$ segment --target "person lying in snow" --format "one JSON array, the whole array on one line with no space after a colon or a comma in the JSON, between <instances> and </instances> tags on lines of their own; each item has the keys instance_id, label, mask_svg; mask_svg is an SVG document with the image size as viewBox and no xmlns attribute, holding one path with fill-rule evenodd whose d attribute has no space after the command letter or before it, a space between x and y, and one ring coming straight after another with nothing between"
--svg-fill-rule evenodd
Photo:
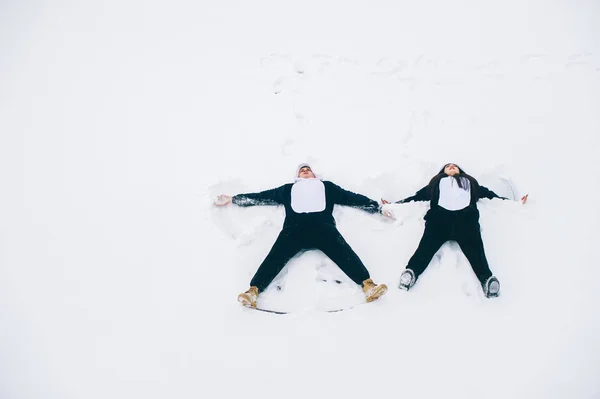
<instances>
[{"instance_id":1,"label":"person lying in snow","mask_svg":"<svg viewBox=\"0 0 600 399\"><path fill-rule=\"evenodd\" d=\"M219 195L214 204L218 206L224 206L233 203L239 206L270 205L283 205L286 213L283 228L269 253L260 266L251 281L249 289L238 296L238 301L246 307L256 307L258 294L265 290L292 257L304 249L318 249L334 261L347 276L361 286L368 302L374 301L387 292L386 284L377 285L373 282L368 271L358 256L344 239L338 230L332 212L335 204L354 207L370 213L377 213L381 207L378 203L362 195L348 191L329 181L323 181L315 175L309 164L301 164L297 170L295 181L270 190L257 193L239 194L232 197L227 195Z\"/></svg>"},{"instance_id":2,"label":"person lying in snow","mask_svg":"<svg viewBox=\"0 0 600 399\"><path fill-rule=\"evenodd\" d=\"M477 180L466 173L457 165L453 163L448 163L430 180L429 184L421 189L414 195L397 202L402 203L414 201L430 201L430 208L424 217L426 222L423 235L416 251L409 261L400 278L399 288L408 291L427 267L435 254L446 241L453 240L457 242L470 264L481 284L485 295L489 298L499 296L500 282L491 272L485 254L480 231L479 214L476 203L481 198L498 198L506 200L487 188L478 184ZM529 195L525 195L521 200L524 205ZM389 204L387 200L382 200L382 204Z\"/></svg>"}]
</instances>

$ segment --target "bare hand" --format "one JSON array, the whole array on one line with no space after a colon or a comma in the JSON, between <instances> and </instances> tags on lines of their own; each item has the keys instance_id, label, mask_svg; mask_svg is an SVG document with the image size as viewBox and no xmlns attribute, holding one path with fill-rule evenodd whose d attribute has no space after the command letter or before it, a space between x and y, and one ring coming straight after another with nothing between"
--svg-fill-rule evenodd
<instances>
[{"instance_id":1,"label":"bare hand","mask_svg":"<svg viewBox=\"0 0 600 399\"><path fill-rule=\"evenodd\" d=\"M227 195L223 195L225 194L217 196L217 197L214 202L215 205L218 206L225 206L231 203L232 201L232 197Z\"/></svg>"},{"instance_id":2,"label":"bare hand","mask_svg":"<svg viewBox=\"0 0 600 399\"><path fill-rule=\"evenodd\" d=\"M382 198L381 199L381 203L382 205L389 204L390 204L390 202Z\"/></svg>"},{"instance_id":3,"label":"bare hand","mask_svg":"<svg viewBox=\"0 0 600 399\"><path fill-rule=\"evenodd\" d=\"M393 212L390 208L389 206L384 206L390 203L388 202L386 202L386 203L382 205L381 212L384 216L389 217L387 218L395 219L395 216ZM382 202L383 204L383 201Z\"/></svg>"},{"instance_id":4,"label":"bare hand","mask_svg":"<svg viewBox=\"0 0 600 399\"><path fill-rule=\"evenodd\" d=\"M521 199L522 204L526 204L526 203L528 199L528 194L524 195Z\"/></svg>"}]
</instances>

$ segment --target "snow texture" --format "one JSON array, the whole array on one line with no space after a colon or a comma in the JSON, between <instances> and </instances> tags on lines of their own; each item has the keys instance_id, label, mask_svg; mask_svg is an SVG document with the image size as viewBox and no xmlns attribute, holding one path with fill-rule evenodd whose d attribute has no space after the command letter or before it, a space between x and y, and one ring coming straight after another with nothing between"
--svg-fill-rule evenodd
<instances>
[{"instance_id":1,"label":"snow texture","mask_svg":"<svg viewBox=\"0 0 600 399\"><path fill-rule=\"evenodd\" d=\"M0 12L0 399L306 398L311 397L367 398L374 396L417 398L600 398L600 321L598 285L600 106L600 4L596 1L384 1L223 1L217 2L120 0L73 2L3 1ZM321 253L312 250L296 256L259 300L266 306L294 311L286 316L250 311L236 302L282 228L282 207L214 207L216 195L259 191L290 182L298 162L310 162L315 172L343 187L376 199L400 200L423 187L445 162L455 162L497 193L515 199L529 192L529 202L480 200L482 234L491 268L503 284L500 298L486 300L464 256L453 242L444 244L411 292L397 290L399 276L422 234L427 203L392 205L396 221L339 206L334 212L340 231L366 264L376 282L389 284L389 293L376 302L333 314L321 310L361 302L363 293Z\"/></svg>"}]
</instances>

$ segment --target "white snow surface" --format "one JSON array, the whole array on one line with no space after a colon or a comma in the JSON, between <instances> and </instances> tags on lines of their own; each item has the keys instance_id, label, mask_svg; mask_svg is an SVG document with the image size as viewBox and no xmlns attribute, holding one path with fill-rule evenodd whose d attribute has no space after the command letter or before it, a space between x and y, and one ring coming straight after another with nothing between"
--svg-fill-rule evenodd
<instances>
[{"instance_id":1,"label":"white snow surface","mask_svg":"<svg viewBox=\"0 0 600 399\"><path fill-rule=\"evenodd\" d=\"M599 230L600 72L600 2L593 0L493 1L218 1L92 0L84 1L6 1L0 9L0 399L317 398L600 398ZM445 243L410 293L397 289L398 277L421 239L427 203L393 205L396 221L339 206L334 212L340 231L366 264L374 280L391 288L381 300L333 314L322 309L360 303L362 293L320 252L310 251L295 257L260 299L263 306L294 311L282 316L249 310L236 302L283 226L282 207L214 207L215 195L262 191L292 181L299 162L310 162L315 172L345 188L377 199L400 200L425 185L445 162L455 162L497 193L518 197L529 192L529 202L480 200L482 233L490 266L502 283L501 297L487 300L457 244Z\"/></svg>"}]
</instances>

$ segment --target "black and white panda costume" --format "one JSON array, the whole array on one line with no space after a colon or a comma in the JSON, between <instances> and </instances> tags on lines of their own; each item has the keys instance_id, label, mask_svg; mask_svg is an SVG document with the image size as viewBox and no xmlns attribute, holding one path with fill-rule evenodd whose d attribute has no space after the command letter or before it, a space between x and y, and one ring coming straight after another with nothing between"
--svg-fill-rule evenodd
<instances>
[{"instance_id":1,"label":"black and white panda costume","mask_svg":"<svg viewBox=\"0 0 600 399\"><path fill-rule=\"evenodd\" d=\"M344 239L338 230L332 212L335 204L358 208L370 213L377 213L380 209L379 204L365 196L348 191L329 181L323 181L320 177L305 179L296 177L294 182L272 189L257 193L238 194L232 197L232 202L239 206L272 205L283 205L285 209L285 218L282 230L273 246L252 279L250 285L258 288L259 292L263 292L292 257L302 250L309 249L319 249L341 268L343 272L356 283L360 285L371 276L358 256ZM302 164L297 168L296 176L302 167L311 165Z\"/></svg>"},{"instance_id":2,"label":"black and white panda costume","mask_svg":"<svg viewBox=\"0 0 600 399\"><path fill-rule=\"evenodd\" d=\"M499 281L493 276L486 258L480 230L479 213L476 203L480 198L497 198L506 200L484 186L479 185L476 179L466 173L457 165L460 173L453 176L446 175L444 172L446 164L431 180L429 184L421 189L414 195L397 202L402 203L414 201L430 201L430 208L424 217L425 221L425 229L417 249L409 261L400 279L400 288L408 291L427 267L435 254L444 243L450 240L456 241L468 260L474 272L481 283L486 296L497 296L499 289Z\"/></svg>"}]
</instances>

